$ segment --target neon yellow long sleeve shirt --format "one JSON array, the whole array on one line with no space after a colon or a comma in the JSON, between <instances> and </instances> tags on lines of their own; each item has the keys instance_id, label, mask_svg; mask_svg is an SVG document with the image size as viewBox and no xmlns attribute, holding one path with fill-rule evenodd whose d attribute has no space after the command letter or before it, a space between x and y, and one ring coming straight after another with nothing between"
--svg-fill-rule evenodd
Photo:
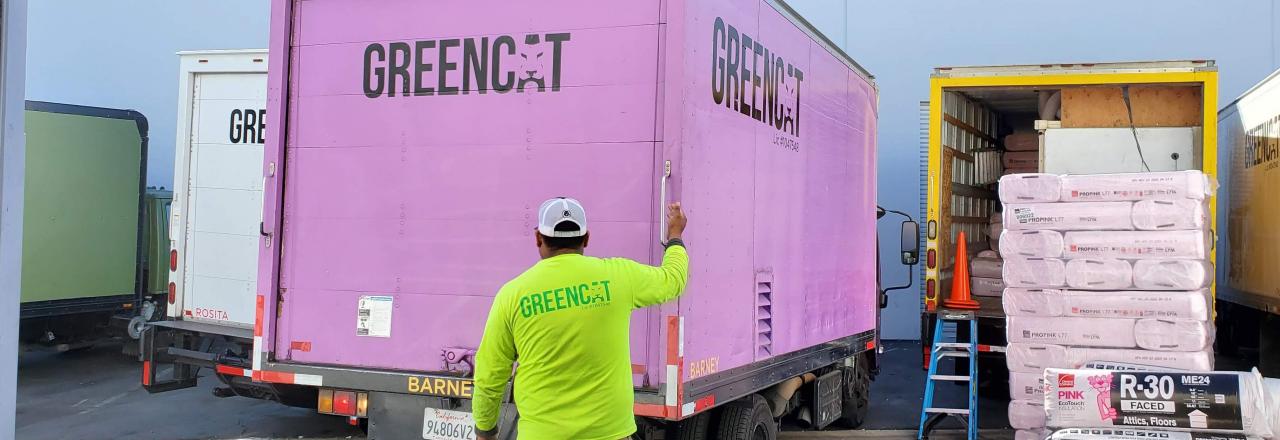
<instances>
[{"instance_id":1,"label":"neon yellow long sleeve shirt","mask_svg":"<svg viewBox=\"0 0 1280 440\"><path fill-rule=\"evenodd\" d=\"M492 430L497 424L502 396L515 362L520 363L514 379L514 397L520 417L518 428L520 439L619 440L636 432L633 411L634 396L629 344L629 320L634 309L664 302L680 296L688 279L688 256L682 245L667 247L660 268L620 258L594 258L573 253L542 260L501 288L493 303L476 357L472 408L477 429Z\"/></svg>"}]
</instances>

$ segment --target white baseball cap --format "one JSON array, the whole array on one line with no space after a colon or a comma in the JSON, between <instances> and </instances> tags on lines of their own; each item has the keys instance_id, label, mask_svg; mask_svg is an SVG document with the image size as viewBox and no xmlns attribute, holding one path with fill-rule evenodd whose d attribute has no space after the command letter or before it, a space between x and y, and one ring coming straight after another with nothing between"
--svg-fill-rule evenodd
<instances>
[{"instance_id":1,"label":"white baseball cap","mask_svg":"<svg viewBox=\"0 0 1280 440\"><path fill-rule=\"evenodd\" d=\"M587 234L587 223L585 211L580 202L574 199L565 197L556 197L543 202L539 210L539 217L538 232L544 236L551 237L579 237ZM576 226L576 230L556 230L556 226L568 222Z\"/></svg>"}]
</instances>

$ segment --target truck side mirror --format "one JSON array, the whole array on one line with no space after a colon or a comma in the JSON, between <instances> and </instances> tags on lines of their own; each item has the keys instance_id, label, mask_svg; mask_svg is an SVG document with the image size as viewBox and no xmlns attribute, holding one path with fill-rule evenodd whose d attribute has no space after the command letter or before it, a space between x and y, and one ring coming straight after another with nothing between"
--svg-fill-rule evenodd
<instances>
[{"instance_id":1,"label":"truck side mirror","mask_svg":"<svg viewBox=\"0 0 1280 440\"><path fill-rule=\"evenodd\" d=\"M918 263L919 247L919 225L914 221L907 220L901 223L901 252L902 264L907 265L914 265Z\"/></svg>"}]
</instances>

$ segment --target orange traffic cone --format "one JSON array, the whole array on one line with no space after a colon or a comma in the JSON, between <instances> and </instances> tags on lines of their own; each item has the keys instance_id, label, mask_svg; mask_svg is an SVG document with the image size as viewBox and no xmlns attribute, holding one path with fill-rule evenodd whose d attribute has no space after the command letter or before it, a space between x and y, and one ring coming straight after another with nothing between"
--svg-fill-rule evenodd
<instances>
[{"instance_id":1,"label":"orange traffic cone","mask_svg":"<svg viewBox=\"0 0 1280 440\"><path fill-rule=\"evenodd\" d=\"M942 302L945 307L957 309L976 309L980 308L979 302L971 298L969 268L966 237L964 232L958 232L956 256L953 273L952 285L949 298Z\"/></svg>"}]
</instances>

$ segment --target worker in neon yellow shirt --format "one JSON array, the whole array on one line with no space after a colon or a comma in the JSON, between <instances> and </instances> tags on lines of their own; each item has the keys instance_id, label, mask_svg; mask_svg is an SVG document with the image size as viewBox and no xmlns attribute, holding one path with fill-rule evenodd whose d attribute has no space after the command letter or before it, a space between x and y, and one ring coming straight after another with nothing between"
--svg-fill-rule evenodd
<instances>
[{"instance_id":1,"label":"worker in neon yellow shirt","mask_svg":"<svg viewBox=\"0 0 1280 440\"><path fill-rule=\"evenodd\" d=\"M633 409L634 396L629 344L629 326L632 310L678 298L688 279L688 258L681 237L687 221L678 202L667 207L668 239L660 268L620 258L595 258L582 255L589 240L585 211L577 200L557 197L543 203L539 210L539 222L535 236L542 260L501 288L494 300L475 360L473 414L479 440L496 439L500 404L515 362L519 364L514 376L514 397L520 417L517 430L521 440L556 439L595 440L617 440L627 438L636 431Z\"/></svg>"}]
</instances>

